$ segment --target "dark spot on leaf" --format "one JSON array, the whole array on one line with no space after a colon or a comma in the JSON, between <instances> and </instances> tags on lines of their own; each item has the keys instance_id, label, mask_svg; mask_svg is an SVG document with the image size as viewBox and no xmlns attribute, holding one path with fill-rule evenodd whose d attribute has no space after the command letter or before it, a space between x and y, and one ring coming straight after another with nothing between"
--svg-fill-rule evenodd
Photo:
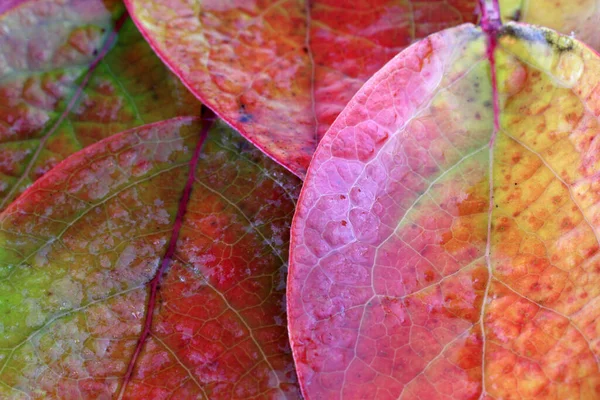
<instances>
[{"instance_id":1,"label":"dark spot on leaf","mask_svg":"<svg viewBox=\"0 0 600 400\"><path fill-rule=\"evenodd\" d=\"M239 122L244 123L251 122L253 119L251 114L247 112L246 105L245 103L240 103L239 108L239 115L240 113L239 119L238 117Z\"/></svg>"},{"instance_id":2,"label":"dark spot on leaf","mask_svg":"<svg viewBox=\"0 0 600 400\"><path fill-rule=\"evenodd\" d=\"M588 250L586 253L586 257L590 257L597 253L599 249L597 246L593 248Z\"/></svg>"},{"instance_id":3,"label":"dark spot on leaf","mask_svg":"<svg viewBox=\"0 0 600 400\"><path fill-rule=\"evenodd\" d=\"M573 222L568 218L564 218L561 222L561 228L564 229L572 229L574 226Z\"/></svg>"},{"instance_id":4,"label":"dark spot on leaf","mask_svg":"<svg viewBox=\"0 0 600 400\"><path fill-rule=\"evenodd\" d=\"M519 21L521 18L522 14L521 9L517 9L513 14L513 15L509 17L511 20L515 21Z\"/></svg>"},{"instance_id":5,"label":"dark spot on leaf","mask_svg":"<svg viewBox=\"0 0 600 400\"><path fill-rule=\"evenodd\" d=\"M544 36L547 43L560 53L573 50L574 46L574 42L571 38L557 33L549 30L544 30Z\"/></svg>"},{"instance_id":6,"label":"dark spot on leaf","mask_svg":"<svg viewBox=\"0 0 600 400\"><path fill-rule=\"evenodd\" d=\"M239 122L244 123L250 122L252 120L251 116L247 115L241 115L239 119Z\"/></svg>"},{"instance_id":7,"label":"dark spot on leaf","mask_svg":"<svg viewBox=\"0 0 600 400\"><path fill-rule=\"evenodd\" d=\"M542 43L546 41L542 33L538 29L534 29L523 26L512 24L507 24L502 27L498 34L499 39L505 36L513 37L517 39L521 39L530 42L535 42Z\"/></svg>"},{"instance_id":8,"label":"dark spot on leaf","mask_svg":"<svg viewBox=\"0 0 600 400\"><path fill-rule=\"evenodd\" d=\"M250 149L248 148L250 147L248 142L244 140L240 140L237 145L237 149L238 153L242 153Z\"/></svg>"},{"instance_id":9,"label":"dark spot on leaf","mask_svg":"<svg viewBox=\"0 0 600 400\"><path fill-rule=\"evenodd\" d=\"M432 271L426 271L424 275L425 280L426 282L430 282L434 280L434 275Z\"/></svg>"},{"instance_id":10,"label":"dark spot on leaf","mask_svg":"<svg viewBox=\"0 0 600 400\"><path fill-rule=\"evenodd\" d=\"M512 24L506 24L501 30L498 35L499 37L508 36L534 43L545 43L549 45L558 52L563 52L572 50L574 47L574 41L568 37L557 33L548 29L534 29L524 26Z\"/></svg>"}]
</instances>

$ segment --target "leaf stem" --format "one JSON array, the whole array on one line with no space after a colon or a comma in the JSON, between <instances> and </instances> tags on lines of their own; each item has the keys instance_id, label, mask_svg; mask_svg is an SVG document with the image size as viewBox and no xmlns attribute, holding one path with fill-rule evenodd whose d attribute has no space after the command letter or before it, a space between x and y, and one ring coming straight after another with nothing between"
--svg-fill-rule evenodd
<instances>
[{"instance_id":1,"label":"leaf stem","mask_svg":"<svg viewBox=\"0 0 600 400\"><path fill-rule=\"evenodd\" d=\"M495 51L497 46L497 36L502 25L499 11L498 0L479 0L479 5L482 13L481 22L481 26L487 37L487 55L490 65L490 75L492 87L493 115L493 119L494 129L490 141L490 148L493 146L496 134L500 127L499 120L499 115L500 111L497 86Z\"/></svg>"},{"instance_id":2,"label":"leaf stem","mask_svg":"<svg viewBox=\"0 0 600 400\"><path fill-rule=\"evenodd\" d=\"M498 0L479 0L479 8L481 15L481 19L480 24L482 28L488 35L497 33L500 28L502 24L500 16L499 5Z\"/></svg>"},{"instance_id":3,"label":"leaf stem","mask_svg":"<svg viewBox=\"0 0 600 400\"><path fill-rule=\"evenodd\" d=\"M156 306L156 300L162 275L171 264L176 250L178 239L186 212L196 175L197 168L203 145L213 124L216 119L215 114L207 107L203 107L202 112L202 129L192 157L189 163L190 167L188 173L188 177L178 207L167 249L161 263L152 280L148 282L150 292L146 310L142 333L139 338L133 354L130 360L119 392L118 399L122 399L127 386L131 380L134 367L147 339L150 334L153 320L153 316Z\"/></svg>"}]
</instances>

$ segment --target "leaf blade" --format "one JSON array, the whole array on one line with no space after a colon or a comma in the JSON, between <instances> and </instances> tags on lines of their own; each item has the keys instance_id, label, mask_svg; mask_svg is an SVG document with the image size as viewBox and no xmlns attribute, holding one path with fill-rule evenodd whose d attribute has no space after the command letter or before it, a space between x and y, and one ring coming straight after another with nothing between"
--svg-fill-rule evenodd
<instances>
[{"instance_id":1,"label":"leaf blade","mask_svg":"<svg viewBox=\"0 0 600 400\"><path fill-rule=\"evenodd\" d=\"M121 4L115 1L104 2L96 1L83 2L73 1L63 6L52 0L40 2L25 2L1 16L0 23L7 34L1 39L2 84L0 147L3 157L0 172L0 211L30 184L70 154L109 135L131 127L175 116L198 113L201 107L169 73L152 53L127 17Z\"/></svg>"},{"instance_id":2,"label":"leaf blade","mask_svg":"<svg viewBox=\"0 0 600 400\"><path fill-rule=\"evenodd\" d=\"M511 21L537 25L554 29L561 33L574 36L579 40L587 44L597 51L600 49L600 42L597 37L596 33L596 29L598 18L598 10L592 1L584 1L576 3L564 2L565 1L553 2L545 0L535 0L524 2L512 0L499 0L501 11L503 21L507 22Z\"/></svg>"},{"instance_id":3,"label":"leaf blade","mask_svg":"<svg viewBox=\"0 0 600 400\"><path fill-rule=\"evenodd\" d=\"M341 109L367 79L396 53L416 38L421 38L438 29L474 19L475 2L461 1L434 4L411 2L396 3L387 1L358 3L350 10L338 2L273 1L252 5L219 5L198 1L188 4L178 2L149 4L137 1L126 1L127 7L146 38L164 61L203 102L265 152L298 176L303 176L318 142Z\"/></svg>"},{"instance_id":4,"label":"leaf blade","mask_svg":"<svg viewBox=\"0 0 600 400\"><path fill-rule=\"evenodd\" d=\"M329 131L314 159L302 192L293 226L288 296L291 340L303 393L308 398L426 398L435 392L448 398L510 397L517 390L523 397L597 396L596 385L600 378L596 327L589 322L597 315L595 284L598 241L595 233L597 196L589 190L598 175L591 146L597 136L594 86L599 59L586 46L547 30L510 24L501 28L495 53L499 95L500 129L493 143L494 120L490 65L481 31L468 25L436 34L400 54L362 88ZM578 374L571 366L582 365Z\"/></svg>"},{"instance_id":5,"label":"leaf blade","mask_svg":"<svg viewBox=\"0 0 600 400\"><path fill-rule=\"evenodd\" d=\"M196 117L182 117L136 128L110 137L68 158L37 182L1 214L0 261L3 279L0 301L3 310L1 326L5 327L0 346L5 353L0 373L3 395L16 397L21 392L34 397L60 398L77 396L92 397L122 393L124 398L223 396L227 397L264 396L297 397L296 379L286 334L284 300L284 282L287 239L298 181L277 167L221 123L211 131L199 161L188 212L185 216L173 260L160 285L151 332L126 387L120 389L148 311L149 282L153 279L165 254L201 125ZM256 336L253 343L238 335L240 328ZM244 210L247 219L242 219L238 210ZM158 388L155 383L157 376L163 384Z\"/></svg>"}]
</instances>

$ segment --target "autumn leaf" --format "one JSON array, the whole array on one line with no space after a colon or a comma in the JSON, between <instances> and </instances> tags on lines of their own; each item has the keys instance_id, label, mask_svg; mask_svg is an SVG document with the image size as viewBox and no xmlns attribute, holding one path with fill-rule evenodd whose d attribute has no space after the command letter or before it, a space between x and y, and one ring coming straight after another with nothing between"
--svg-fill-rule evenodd
<instances>
[{"instance_id":1,"label":"autumn leaf","mask_svg":"<svg viewBox=\"0 0 600 400\"><path fill-rule=\"evenodd\" d=\"M153 53L126 14L123 4L117 0L39 0L2 3L13 7L0 16L0 138L0 210L4 209L15 197L64 158L90 144L128 128L177 116L199 114L200 104L188 92Z\"/></svg>"},{"instance_id":2,"label":"autumn leaf","mask_svg":"<svg viewBox=\"0 0 600 400\"><path fill-rule=\"evenodd\" d=\"M199 99L256 145L299 177L303 177L317 143L346 104L367 79L396 54L412 42L444 28L475 20L475 0L434 1L430 2L381 0L348 2L337 0L302 1L298 0L239 1L235 2L194 0L190 1L173 0L165 1L125 0L126 5L141 31L157 53Z\"/></svg>"},{"instance_id":3,"label":"autumn leaf","mask_svg":"<svg viewBox=\"0 0 600 400\"><path fill-rule=\"evenodd\" d=\"M4 13L15 7L20 4L29 0L4 0L0 5L0 14Z\"/></svg>"},{"instance_id":4,"label":"autumn leaf","mask_svg":"<svg viewBox=\"0 0 600 400\"><path fill-rule=\"evenodd\" d=\"M196 398L298 398L296 377L287 337L284 295L289 228L300 181L274 163L220 121L206 135L211 122L185 117L146 125L112 136L69 157L39 180L0 215L0 398L123 398L127 399Z\"/></svg>"},{"instance_id":5,"label":"autumn leaf","mask_svg":"<svg viewBox=\"0 0 600 400\"><path fill-rule=\"evenodd\" d=\"M194 398L299 398L299 392L287 334L284 296L289 227L300 182L219 121L207 135L211 122L188 116L199 114L200 104L168 70L145 42L119 1L83 0L56 1L44 0L3 3L0 21L0 186L0 274L0 398L123 398L127 399Z\"/></svg>"},{"instance_id":6,"label":"autumn leaf","mask_svg":"<svg viewBox=\"0 0 600 400\"><path fill-rule=\"evenodd\" d=\"M598 51L600 50L600 35L598 34L600 25L600 11L595 0L580 0L576 1L560 0L499 0L503 21L513 21L530 23L554 29L567 35L571 35Z\"/></svg>"},{"instance_id":7,"label":"autumn leaf","mask_svg":"<svg viewBox=\"0 0 600 400\"><path fill-rule=\"evenodd\" d=\"M598 242L600 226L599 162L600 58L583 43L545 29L515 24L500 27L489 24L487 33L469 24L432 35L402 52L365 84L325 135L309 169L293 224L288 297L289 328L298 374L306 399L595 399L600 397L600 257Z\"/></svg>"}]
</instances>

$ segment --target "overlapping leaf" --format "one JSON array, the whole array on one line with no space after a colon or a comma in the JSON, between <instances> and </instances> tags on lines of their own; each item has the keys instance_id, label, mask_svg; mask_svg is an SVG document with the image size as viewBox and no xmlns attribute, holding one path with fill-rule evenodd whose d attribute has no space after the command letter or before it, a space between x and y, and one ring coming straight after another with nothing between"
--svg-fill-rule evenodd
<instances>
[{"instance_id":1,"label":"overlapping leaf","mask_svg":"<svg viewBox=\"0 0 600 400\"><path fill-rule=\"evenodd\" d=\"M511 24L500 29L493 57L488 58L488 40L479 28L468 25L444 31L416 44L391 61L367 83L345 109L324 138L311 164L293 224L288 299L292 346L304 395L310 399L539 399L592 399L600 397L600 260L599 245L600 217L599 164L600 58L580 42L547 30ZM494 100L499 107L499 130L494 129ZM497 97L491 81L492 67L497 75Z\"/></svg>"},{"instance_id":2,"label":"overlapping leaf","mask_svg":"<svg viewBox=\"0 0 600 400\"><path fill-rule=\"evenodd\" d=\"M577 1L561 0L499 0L503 21L513 21L530 23L554 29L565 34L573 36L598 51L600 50L600 8L595 0L581 0Z\"/></svg>"},{"instance_id":3,"label":"overlapping leaf","mask_svg":"<svg viewBox=\"0 0 600 400\"><path fill-rule=\"evenodd\" d=\"M190 398L294 398L299 395L287 337L284 295L289 226L300 181L270 160L220 122L209 133L190 182L190 169L203 126L194 118L180 118L140 127L106 139L72 156L41 178L0 216L0 398L125 398L129 399ZM186 188L192 189L184 217L185 199ZM149 314L154 317L147 333L144 329ZM132 373L123 386L129 367ZM141 346L139 338L149 332ZM164 267L164 276L156 275Z\"/></svg>"},{"instance_id":4,"label":"overlapping leaf","mask_svg":"<svg viewBox=\"0 0 600 400\"><path fill-rule=\"evenodd\" d=\"M159 1L125 0L128 8L142 32L160 56L197 96L230 124L276 160L299 176L303 177L317 143L345 105L367 79L403 48L415 40L444 28L475 20L475 0L432 1L428 2L375 0L348 2L336 0L194 1Z\"/></svg>"},{"instance_id":5,"label":"overlapping leaf","mask_svg":"<svg viewBox=\"0 0 600 400\"><path fill-rule=\"evenodd\" d=\"M40 0L36 1L22 1L0 16L0 127L0 210L4 209L25 188L70 154L101 139L128 128L180 115L198 115L201 106L165 67L148 46L127 16L121 2L117 0Z\"/></svg>"},{"instance_id":6,"label":"overlapping leaf","mask_svg":"<svg viewBox=\"0 0 600 400\"><path fill-rule=\"evenodd\" d=\"M28 0L6 0L1 3L0 4L0 14L4 13L24 2Z\"/></svg>"}]
</instances>

